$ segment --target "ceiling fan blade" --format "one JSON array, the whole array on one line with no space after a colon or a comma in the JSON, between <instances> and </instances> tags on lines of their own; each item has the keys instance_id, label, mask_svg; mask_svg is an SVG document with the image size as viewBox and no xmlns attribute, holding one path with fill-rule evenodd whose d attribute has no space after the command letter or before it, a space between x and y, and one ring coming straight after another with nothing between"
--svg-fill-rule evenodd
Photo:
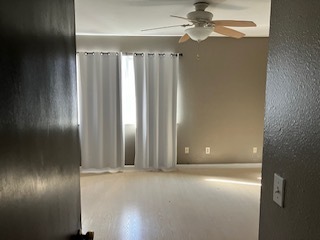
<instances>
[{"instance_id":1,"label":"ceiling fan blade","mask_svg":"<svg viewBox=\"0 0 320 240\"><path fill-rule=\"evenodd\" d=\"M191 20L185 17L182 17L174 15L170 15L170 17L178 18L183 19L188 21L192 21Z\"/></svg>"},{"instance_id":2,"label":"ceiling fan blade","mask_svg":"<svg viewBox=\"0 0 320 240\"><path fill-rule=\"evenodd\" d=\"M245 34L235 30L228 28L227 28L223 26L215 26L213 29L214 32L230 37L239 39L240 38L241 38L245 36Z\"/></svg>"},{"instance_id":3,"label":"ceiling fan blade","mask_svg":"<svg viewBox=\"0 0 320 240\"><path fill-rule=\"evenodd\" d=\"M214 26L223 26L240 27L256 27L256 24L252 21L247 21L231 20L215 20L211 22L214 24L216 25Z\"/></svg>"},{"instance_id":4,"label":"ceiling fan blade","mask_svg":"<svg viewBox=\"0 0 320 240\"><path fill-rule=\"evenodd\" d=\"M192 24L183 24L181 25L174 25L161 27L146 29L140 30L143 31L150 31L154 30L163 29L177 27L183 27L192 26Z\"/></svg>"},{"instance_id":5,"label":"ceiling fan blade","mask_svg":"<svg viewBox=\"0 0 320 240\"><path fill-rule=\"evenodd\" d=\"M179 43L181 43L185 42L190 39L190 37L187 33L185 34L179 39Z\"/></svg>"},{"instance_id":6,"label":"ceiling fan blade","mask_svg":"<svg viewBox=\"0 0 320 240\"><path fill-rule=\"evenodd\" d=\"M186 18L187 17L182 17L174 15L170 15L170 17L178 18L181 19L186 20L193 23L199 23L199 21Z\"/></svg>"}]
</instances>

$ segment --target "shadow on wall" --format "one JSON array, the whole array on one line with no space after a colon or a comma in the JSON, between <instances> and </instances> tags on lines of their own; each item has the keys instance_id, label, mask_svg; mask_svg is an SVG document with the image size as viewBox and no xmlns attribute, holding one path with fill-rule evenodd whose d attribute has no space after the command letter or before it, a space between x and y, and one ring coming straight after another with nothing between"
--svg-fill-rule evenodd
<instances>
[{"instance_id":1,"label":"shadow on wall","mask_svg":"<svg viewBox=\"0 0 320 240\"><path fill-rule=\"evenodd\" d=\"M125 127L125 165L134 165L135 151L135 136L136 126L132 124L126 124Z\"/></svg>"}]
</instances>

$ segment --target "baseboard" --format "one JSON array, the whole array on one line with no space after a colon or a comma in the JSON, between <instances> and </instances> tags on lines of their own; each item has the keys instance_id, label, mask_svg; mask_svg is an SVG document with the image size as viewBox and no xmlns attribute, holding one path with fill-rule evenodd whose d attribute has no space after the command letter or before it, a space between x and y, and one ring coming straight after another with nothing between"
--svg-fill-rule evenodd
<instances>
[{"instance_id":1,"label":"baseboard","mask_svg":"<svg viewBox=\"0 0 320 240\"><path fill-rule=\"evenodd\" d=\"M227 168L231 169L250 168L260 168L262 167L262 163L226 163L222 164L177 164L175 169L161 170L163 171L168 172L181 169L189 169L196 168L194 169L213 168ZM125 165L124 168L114 169L107 168L105 169L81 169L81 166L79 171L83 174L95 174L107 173L128 172L139 172L152 171L156 171L158 170L150 169L138 169L133 165Z\"/></svg>"},{"instance_id":2,"label":"baseboard","mask_svg":"<svg viewBox=\"0 0 320 240\"><path fill-rule=\"evenodd\" d=\"M262 167L262 163L226 163L220 164L216 163L218 164L177 164L177 168L179 169L188 168L260 168Z\"/></svg>"}]
</instances>

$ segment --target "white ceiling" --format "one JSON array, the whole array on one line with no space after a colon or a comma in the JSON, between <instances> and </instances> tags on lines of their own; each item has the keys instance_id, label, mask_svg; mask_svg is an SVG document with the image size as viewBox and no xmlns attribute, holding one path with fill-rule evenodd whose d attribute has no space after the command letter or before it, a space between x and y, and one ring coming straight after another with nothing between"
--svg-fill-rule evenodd
<instances>
[{"instance_id":1,"label":"white ceiling","mask_svg":"<svg viewBox=\"0 0 320 240\"><path fill-rule=\"evenodd\" d=\"M179 27L152 31L142 32L142 29L174 25L185 24L189 22L179 19L173 18L168 15L176 15L185 17L188 12L194 11L194 3L199 1L193 0L75 0L76 22L76 31L77 35L104 35L127 36L180 36L184 34L184 27ZM269 25L271 0L206 0L210 5L206 10L212 12L214 16L212 20L222 20L226 19L237 20L249 20L254 21L258 26L254 28L233 28L244 32L247 36L256 37L265 37L269 35ZM212 33L212 36L218 36L218 34Z\"/></svg>"}]
</instances>

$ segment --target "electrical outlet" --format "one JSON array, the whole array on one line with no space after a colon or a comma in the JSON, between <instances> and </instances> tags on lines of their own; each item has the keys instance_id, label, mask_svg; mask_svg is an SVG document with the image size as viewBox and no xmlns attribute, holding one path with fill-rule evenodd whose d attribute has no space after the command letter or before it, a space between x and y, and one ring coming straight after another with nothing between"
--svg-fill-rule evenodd
<instances>
[{"instance_id":1,"label":"electrical outlet","mask_svg":"<svg viewBox=\"0 0 320 240\"><path fill-rule=\"evenodd\" d=\"M273 195L273 201L277 203L280 207L284 207L284 194L285 184L285 180L277 174L275 172L274 176L274 180Z\"/></svg>"},{"instance_id":2,"label":"electrical outlet","mask_svg":"<svg viewBox=\"0 0 320 240\"><path fill-rule=\"evenodd\" d=\"M205 149L205 153L208 154L210 154L210 147L206 147Z\"/></svg>"},{"instance_id":3,"label":"electrical outlet","mask_svg":"<svg viewBox=\"0 0 320 240\"><path fill-rule=\"evenodd\" d=\"M189 147L185 147L185 154L189 154Z\"/></svg>"},{"instance_id":4,"label":"electrical outlet","mask_svg":"<svg viewBox=\"0 0 320 240\"><path fill-rule=\"evenodd\" d=\"M258 151L258 148L257 147L253 147L253 152L255 155Z\"/></svg>"}]
</instances>

